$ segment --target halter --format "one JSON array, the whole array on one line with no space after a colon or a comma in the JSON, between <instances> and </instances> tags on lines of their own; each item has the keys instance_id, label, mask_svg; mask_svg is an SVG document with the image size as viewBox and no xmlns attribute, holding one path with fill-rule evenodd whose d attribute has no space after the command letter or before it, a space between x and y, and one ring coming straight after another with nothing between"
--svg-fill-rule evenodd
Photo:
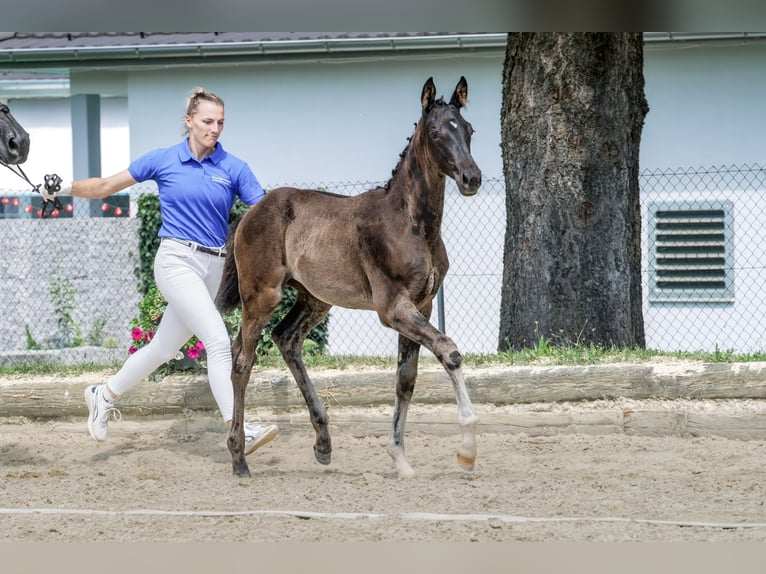
<instances>
[{"instance_id":1,"label":"halter","mask_svg":"<svg viewBox=\"0 0 766 574\"><path fill-rule=\"evenodd\" d=\"M0 160L0 164L9 169L13 173L28 183L32 187L32 191L40 193L40 184L34 185L23 170L19 164L13 165L13 166L4 162L5 161ZM52 208L48 215L53 212L53 210L57 209L61 210L62 208L59 198L54 196L53 200L43 200L41 217L46 219L46 208L49 203L52 203Z\"/></svg>"}]
</instances>

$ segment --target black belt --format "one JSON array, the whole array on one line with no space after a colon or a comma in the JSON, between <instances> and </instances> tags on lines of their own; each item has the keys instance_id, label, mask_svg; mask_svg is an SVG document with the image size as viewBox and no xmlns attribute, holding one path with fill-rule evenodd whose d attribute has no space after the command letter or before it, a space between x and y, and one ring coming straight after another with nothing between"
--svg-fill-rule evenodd
<instances>
[{"instance_id":1,"label":"black belt","mask_svg":"<svg viewBox=\"0 0 766 574\"><path fill-rule=\"evenodd\" d=\"M192 248L192 250L197 251L204 253L221 257L226 257L226 252L224 248L213 248L207 247L191 241L168 237L162 239L179 243L186 246Z\"/></svg>"}]
</instances>

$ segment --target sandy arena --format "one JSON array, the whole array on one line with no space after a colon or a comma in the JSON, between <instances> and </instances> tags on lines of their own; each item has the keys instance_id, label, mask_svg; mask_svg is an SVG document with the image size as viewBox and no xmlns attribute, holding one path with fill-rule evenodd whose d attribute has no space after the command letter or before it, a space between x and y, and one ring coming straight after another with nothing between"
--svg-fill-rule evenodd
<instances>
[{"instance_id":1,"label":"sandy arena","mask_svg":"<svg viewBox=\"0 0 766 574\"><path fill-rule=\"evenodd\" d=\"M400 481L385 450L391 408L331 409L333 460L326 468L313 460L313 432L304 409L266 419L278 421L281 432L275 441L248 457L253 479L233 478L221 420L210 412L192 412L176 417L126 416L110 425L110 437L102 444L91 440L82 417L36 421L6 417L0 425L0 539L6 541L220 541L224 530L230 541L503 541L766 541L766 440L742 440L712 436L634 436L620 432L562 432L534 435L501 423L510 409L477 404L478 416L493 423L479 428L477 466L473 473L460 470L454 457L460 434L457 423L427 424L421 421L456 420L455 405L412 407L406 440L407 454L417 474L414 480ZM604 406L593 403L560 408L598 412ZM729 401L705 408L736 410L741 403Z\"/></svg>"}]
</instances>

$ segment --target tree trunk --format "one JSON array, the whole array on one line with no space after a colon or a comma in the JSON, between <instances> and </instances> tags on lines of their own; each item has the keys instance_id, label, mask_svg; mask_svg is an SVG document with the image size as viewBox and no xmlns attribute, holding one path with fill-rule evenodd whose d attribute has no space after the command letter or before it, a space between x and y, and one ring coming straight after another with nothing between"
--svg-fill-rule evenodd
<instances>
[{"instance_id":1,"label":"tree trunk","mask_svg":"<svg viewBox=\"0 0 766 574\"><path fill-rule=\"evenodd\" d=\"M644 95L642 34L638 33L541 33L523 34L513 33L509 35L503 75L503 99L501 115L502 147L506 192L507 223L499 341L499 349L532 347L543 337L556 347L583 344L642 348L645 343L642 312L640 225L638 166L641 131L648 108Z\"/></svg>"}]
</instances>

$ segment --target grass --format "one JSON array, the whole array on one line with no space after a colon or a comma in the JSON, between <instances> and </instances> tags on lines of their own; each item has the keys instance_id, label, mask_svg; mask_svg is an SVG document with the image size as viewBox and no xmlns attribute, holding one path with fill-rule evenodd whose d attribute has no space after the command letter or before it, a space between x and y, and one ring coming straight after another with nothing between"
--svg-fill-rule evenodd
<instances>
[{"instance_id":1,"label":"grass","mask_svg":"<svg viewBox=\"0 0 766 574\"><path fill-rule=\"evenodd\" d=\"M464 365L469 368L511 365L531 366L540 365L589 365L615 363L636 363L661 359L699 361L713 363L724 363L766 361L766 352L739 354L732 351L723 351L717 348L712 352L672 352L644 349L607 348L591 345L577 345L566 347L555 347L542 337L534 347L494 354L464 354ZM304 358L307 369L348 369L369 368L392 369L396 368L396 357L332 356L328 355L306 354ZM43 375L74 376L82 373L117 370L120 365L102 366L89 364L76 366L42 365L19 367L0 366L0 376L27 375ZM280 355L273 353L259 358L258 367L265 369L286 367ZM439 365L433 356L421 356L420 365Z\"/></svg>"}]
</instances>

